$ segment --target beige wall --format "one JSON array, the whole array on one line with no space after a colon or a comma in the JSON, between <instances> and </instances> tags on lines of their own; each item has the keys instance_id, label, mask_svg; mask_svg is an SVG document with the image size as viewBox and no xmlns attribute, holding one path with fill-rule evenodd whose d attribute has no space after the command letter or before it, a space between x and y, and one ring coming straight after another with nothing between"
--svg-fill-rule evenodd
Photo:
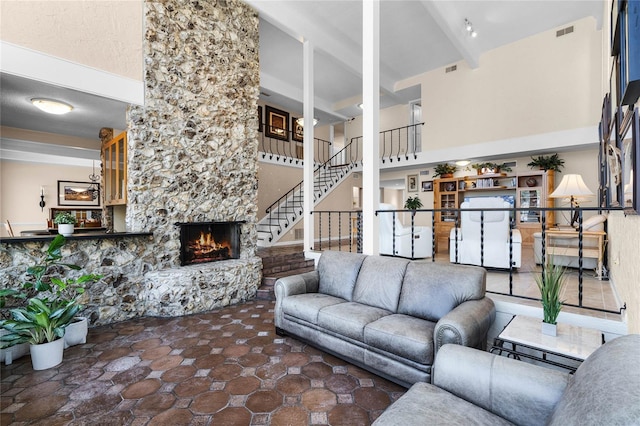
<instances>
[{"instance_id":1,"label":"beige wall","mask_svg":"<svg viewBox=\"0 0 640 426\"><path fill-rule=\"evenodd\" d=\"M259 162L258 175L258 220L265 216L265 209L280 197L284 195L295 185L302 181L303 177L301 167L291 167L263 162Z\"/></svg>"},{"instance_id":2,"label":"beige wall","mask_svg":"<svg viewBox=\"0 0 640 426\"><path fill-rule=\"evenodd\" d=\"M557 39L554 30L539 34L483 54L478 68L472 70L463 62L457 63L457 71L445 74L444 67L406 80L398 84L399 88L421 84L423 118L425 122L423 137L429 146L459 146L597 125L600 117L603 54L601 35L593 18L586 18L573 23L575 32Z\"/></svg>"},{"instance_id":3,"label":"beige wall","mask_svg":"<svg viewBox=\"0 0 640 426\"><path fill-rule=\"evenodd\" d=\"M46 221L49 216L49 208L58 207L57 196L57 180L63 180L88 182L88 177L92 172L91 168L71 166L40 164L2 160L0 164L0 220L4 223L8 220L10 221L15 235L19 235L20 231L30 229L46 229ZM41 186L44 188L46 205L43 212L39 206ZM0 236L9 236L2 225Z\"/></svg>"},{"instance_id":4,"label":"beige wall","mask_svg":"<svg viewBox=\"0 0 640 426\"><path fill-rule=\"evenodd\" d=\"M640 244L640 216L632 215L626 216L621 212L612 212L608 218L610 279L614 284L621 303L626 303L627 308L625 314L629 333L640 333L640 264L638 260L638 248Z\"/></svg>"},{"instance_id":5,"label":"beige wall","mask_svg":"<svg viewBox=\"0 0 640 426\"><path fill-rule=\"evenodd\" d=\"M136 80L142 80L143 68L142 58L143 10L143 0L100 1L89 0L87 1L2 1L0 9L1 39L14 44Z\"/></svg>"}]
</instances>

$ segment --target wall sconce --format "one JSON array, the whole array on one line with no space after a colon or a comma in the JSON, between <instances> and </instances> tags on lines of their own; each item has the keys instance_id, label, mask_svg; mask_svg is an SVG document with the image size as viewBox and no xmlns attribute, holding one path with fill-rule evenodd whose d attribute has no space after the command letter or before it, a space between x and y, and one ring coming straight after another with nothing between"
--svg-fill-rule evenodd
<instances>
[{"instance_id":1,"label":"wall sconce","mask_svg":"<svg viewBox=\"0 0 640 426\"><path fill-rule=\"evenodd\" d=\"M39 206L41 207L41 211L43 211L46 204L44 200L44 190L42 186L41 185L40 199Z\"/></svg>"}]
</instances>

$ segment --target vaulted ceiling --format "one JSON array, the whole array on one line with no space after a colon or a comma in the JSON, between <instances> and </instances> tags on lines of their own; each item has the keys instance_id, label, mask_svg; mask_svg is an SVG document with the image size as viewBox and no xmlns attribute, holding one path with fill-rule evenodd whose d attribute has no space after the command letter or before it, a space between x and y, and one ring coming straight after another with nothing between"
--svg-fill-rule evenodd
<instances>
[{"instance_id":1,"label":"vaulted ceiling","mask_svg":"<svg viewBox=\"0 0 640 426\"><path fill-rule=\"evenodd\" d=\"M420 98L420 87L395 90L398 82L421 73L465 59L473 67L477 67L484 52L532 35L590 16L594 17L600 27L604 11L604 2L591 0L487 1L382 0L381 4L380 43L381 108ZM314 73L316 115L324 125L362 114L357 105L361 101L362 71L362 1L281 1L247 0L260 14L261 97L264 101L294 111L302 111L302 39L309 39L315 47ZM3 74L0 81L1 97L0 125L95 139L101 127L110 125L116 128L124 128L126 104L108 99ZM29 105L21 107L17 101L37 96L54 97L86 109L86 115L75 114L67 119L34 117ZM475 38L470 38L464 28L464 19L469 20L479 35Z\"/></svg>"}]
</instances>

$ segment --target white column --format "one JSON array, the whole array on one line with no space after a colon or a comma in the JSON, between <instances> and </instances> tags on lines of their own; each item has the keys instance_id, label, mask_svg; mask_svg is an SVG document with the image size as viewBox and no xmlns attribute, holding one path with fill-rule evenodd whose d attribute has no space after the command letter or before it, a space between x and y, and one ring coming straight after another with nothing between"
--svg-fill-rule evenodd
<instances>
[{"instance_id":1,"label":"white column","mask_svg":"<svg viewBox=\"0 0 640 426\"><path fill-rule=\"evenodd\" d=\"M314 166L313 160L314 154L313 146L314 134L313 118L314 114L314 90L313 77L314 65L313 44L308 40L304 40L303 45L303 115L304 125L303 158L304 162L303 171L303 188L304 194L303 203L304 225L304 251L311 251L313 247L314 237L314 217L311 213L314 208L313 194L314 190L313 174Z\"/></svg>"},{"instance_id":2,"label":"white column","mask_svg":"<svg viewBox=\"0 0 640 426\"><path fill-rule=\"evenodd\" d=\"M363 142L363 253L371 255L379 253L379 239L378 220L375 213L379 206L379 78L379 33L380 5L379 0L363 0Z\"/></svg>"}]
</instances>

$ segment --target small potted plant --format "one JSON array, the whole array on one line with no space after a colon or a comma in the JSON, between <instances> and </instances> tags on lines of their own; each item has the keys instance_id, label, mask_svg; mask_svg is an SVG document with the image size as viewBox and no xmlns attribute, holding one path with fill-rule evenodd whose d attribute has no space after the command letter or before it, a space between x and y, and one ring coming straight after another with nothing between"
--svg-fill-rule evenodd
<instances>
[{"instance_id":1,"label":"small potted plant","mask_svg":"<svg viewBox=\"0 0 640 426\"><path fill-rule=\"evenodd\" d=\"M66 345L65 337L67 328L77 320L76 315L82 307L77 298L84 293L84 284L99 280L103 276L92 274L83 274L76 278L55 275L61 267L76 271L80 270L80 266L62 262L61 248L66 241L63 235L57 235L50 244L40 261L36 264L27 268L27 273L30 279L22 285L22 290L36 295L28 299L26 306L10 309L11 319L0 321L0 326L8 333L0 337L0 346L4 348L23 343L29 343L32 357L33 368L37 370L50 368L62 362L62 352ZM11 289L6 289L0 295L25 298L25 293ZM43 350L46 354L39 356Z\"/></svg>"},{"instance_id":2,"label":"small potted plant","mask_svg":"<svg viewBox=\"0 0 640 426\"><path fill-rule=\"evenodd\" d=\"M442 164L438 164L435 168L435 170L434 177L449 178L453 177L453 174L457 171L457 167L454 165L446 163Z\"/></svg>"},{"instance_id":3,"label":"small potted plant","mask_svg":"<svg viewBox=\"0 0 640 426\"><path fill-rule=\"evenodd\" d=\"M71 236L74 232L74 226L76 223L76 216L69 212L59 212L54 219L54 223L58 225L58 233L64 236Z\"/></svg>"},{"instance_id":4,"label":"small potted plant","mask_svg":"<svg viewBox=\"0 0 640 426\"><path fill-rule=\"evenodd\" d=\"M481 163L472 164L472 168L476 169L478 175L489 174L497 174L503 172L507 172L513 170L505 163L500 164L493 162L485 162Z\"/></svg>"},{"instance_id":5,"label":"small potted plant","mask_svg":"<svg viewBox=\"0 0 640 426\"><path fill-rule=\"evenodd\" d=\"M560 167L564 167L564 161L556 153L552 155L546 156L542 155L537 157L531 157L532 161L527 164L531 169L537 168L544 171L551 170L561 172Z\"/></svg>"},{"instance_id":6,"label":"small potted plant","mask_svg":"<svg viewBox=\"0 0 640 426\"><path fill-rule=\"evenodd\" d=\"M544 271L534 277L541 294L541 300L543 311L542 333L554 336L557 334L557 318L562 308L563 301L560 300L560 295L565 283L565 268L559 265L554 264L551 257L545 264Z\"/></svg>"},{"instance_id":7,"label":"small potted plant","mask_svg":"<svg viewBox=\"0 0 640 426\"><path fill-rule=\"evenodd\" d=\"M408 210L415 210L420 209L423 205L419 197L415 196L416 197L408 197L406 201L405 200L404 208Z\"/></svg>"}]
</instances>

